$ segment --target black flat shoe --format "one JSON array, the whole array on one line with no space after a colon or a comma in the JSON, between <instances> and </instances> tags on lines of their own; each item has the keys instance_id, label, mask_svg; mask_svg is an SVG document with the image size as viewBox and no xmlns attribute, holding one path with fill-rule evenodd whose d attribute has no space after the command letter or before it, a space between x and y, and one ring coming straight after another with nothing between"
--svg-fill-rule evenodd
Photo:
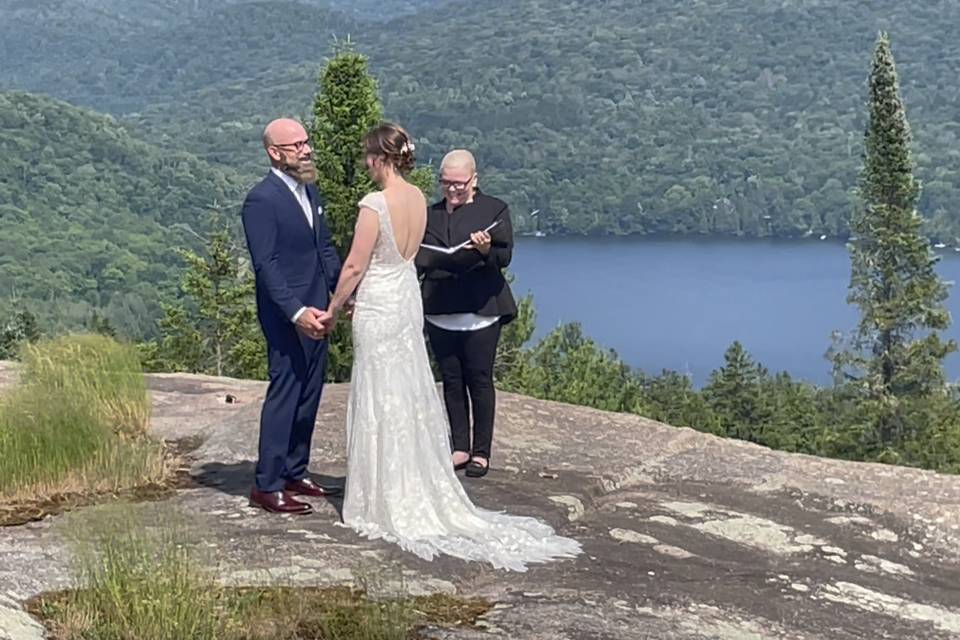
<instances>
[{"instance_id":1,"label":"black flat shoe","mask_svg":"<svg viewBox=\"0 0 960 640\"><path fill-rule=\"evenodd\" d=\"M467 463L465 475L472 478L479 478L484 476L488 473L489 467L489 462L486 466L474 460L471 460Z\"/></svg>"}]
</instances>

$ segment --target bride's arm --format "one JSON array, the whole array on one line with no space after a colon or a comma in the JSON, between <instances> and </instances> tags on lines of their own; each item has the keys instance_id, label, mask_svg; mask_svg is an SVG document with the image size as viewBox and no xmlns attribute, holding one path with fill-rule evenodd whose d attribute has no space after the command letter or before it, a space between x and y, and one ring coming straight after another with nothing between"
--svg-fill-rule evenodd
<instances>
[{"instance_id":1,"label":"bride's arm","mask_svg":"<svg viewBox=\"0 0 960 640\"><path fill-rule=\"evenodd\" d=\"M328 313L335 315L339 312L356 289L368 267L379 232L379 218L377 212L362 206L359 211L353 240L349 253L341 269L340 277L328 308Z\"/></svg>"}]
</instances>

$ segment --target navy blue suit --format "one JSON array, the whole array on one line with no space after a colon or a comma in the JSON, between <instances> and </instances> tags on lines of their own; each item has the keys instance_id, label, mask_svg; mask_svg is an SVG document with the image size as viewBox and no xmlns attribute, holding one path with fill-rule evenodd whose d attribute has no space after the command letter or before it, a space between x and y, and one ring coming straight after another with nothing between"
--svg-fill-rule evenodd
<instances>
[{"instance_id":1,"label":"navy blue suit","mask_svg":"<svg viewBox=\"0 0 960 640\"><path fill-rule=\"evenodd\" d=\"M291 319L303 306L327 309L330 295L338 280L341 264L323 216L316 210L321 204L317 189L311 183L306 189L313 216L313 230L309 225L303 209L284 181L271 171L247 196L242 209L243 226L255 273L258 316L268 347L269 384L261 415L258 460L256 470L256 488L262 492L282 491L286 482L306 476L312 435L323 386L327 356L327 341L311 339L299 333Z\"/></svg>"}]
</instances>

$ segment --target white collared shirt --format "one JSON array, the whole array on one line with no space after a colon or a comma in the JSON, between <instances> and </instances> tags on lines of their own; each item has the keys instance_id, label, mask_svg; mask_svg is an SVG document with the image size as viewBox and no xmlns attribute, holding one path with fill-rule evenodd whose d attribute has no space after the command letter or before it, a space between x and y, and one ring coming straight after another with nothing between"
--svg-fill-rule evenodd
<instances>
[{"instance_id":1,"label":"white collared shirt","mask_svg":"<svg viewBox=\"0 0 960 640\"><path fill-rule=\"evenodd\" d=\"M313 217L311 208L306 191L306 186L287 174L275 168L271 168L272 172L283 180L286 185L300 204L311 230L313 227Z\"/></svg>"},{"instance_id":2,"label":"white collared shirt","mask_svg":"<svg viewBox=\"0 0 960 640\"><path fill-rule=\"evenodd\" d=\"M429 323L435 326L448 331L475 331L486 328L500 321L500 316L483 316L473 313L459 313L455 314L426 315L425 320Z\"/></svg>"}]
</instances>

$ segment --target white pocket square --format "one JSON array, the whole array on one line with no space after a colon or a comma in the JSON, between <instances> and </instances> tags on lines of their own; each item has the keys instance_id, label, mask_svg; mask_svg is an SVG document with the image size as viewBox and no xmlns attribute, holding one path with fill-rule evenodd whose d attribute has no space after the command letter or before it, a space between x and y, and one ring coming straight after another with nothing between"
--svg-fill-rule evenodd
<instances>
[{"instance_id":1,"label":"white pocket square","mask_svg":"<svg viewBox=\"0 0 960 640\"><path fill-rule=\"evenodd\" d=\"M318 216L322 216L324 212L323 209L324 208L320 205L318 205L317 208L317 212Z\"/></svg>"}]
</instances>

